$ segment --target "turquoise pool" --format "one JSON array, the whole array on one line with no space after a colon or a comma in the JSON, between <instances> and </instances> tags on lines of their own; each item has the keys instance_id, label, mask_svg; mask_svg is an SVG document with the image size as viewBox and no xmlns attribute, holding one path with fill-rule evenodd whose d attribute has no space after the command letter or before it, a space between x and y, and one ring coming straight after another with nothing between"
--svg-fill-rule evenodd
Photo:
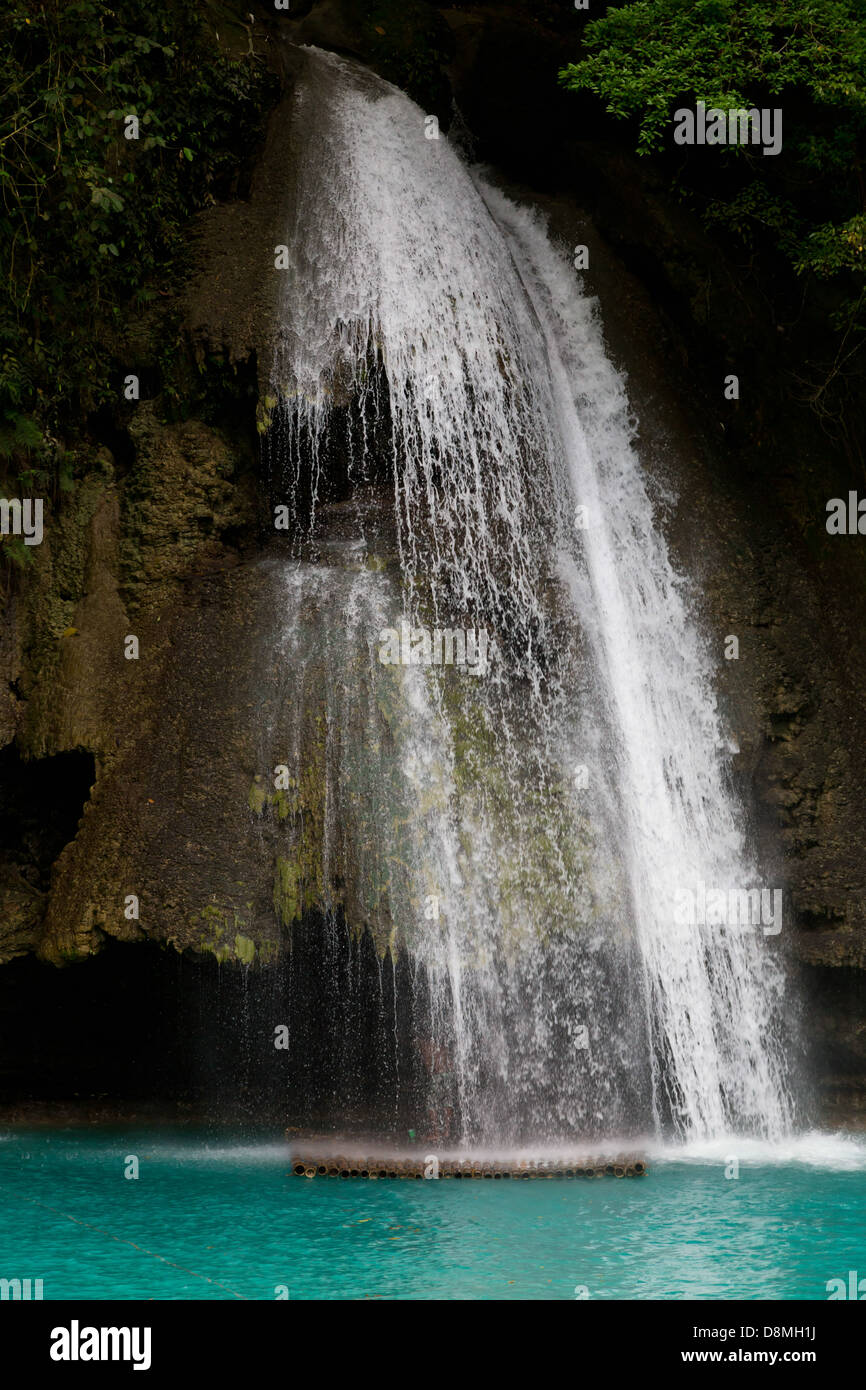
<instances>
[{"instance_id":1,"label":"turquoise pool","mask_svg":"<svg viewBox=\"0 0 866 1390\"><path fill-rule=\"evenodd\" d=\"M733 1141L705 1151L650 1153L652 1173L640 1180L502 1182L307 1180L289 1176L289 1148L281 1143L244 1143L190 1134L45 1131L0 1134L0 1278L42 1278L45 1299L273 1299L287 1290L290 1299L573 1299L582 1293L592 1299L827 1299L826 1283L856 1270L866 1278L866 1147L852 1140L816 1135L792 1144L785 1153L741 1144L739 1180L724 1177ZM139 1159L139 1179L123 1177L130 1154Z\"/></svg>"}]
</instances>

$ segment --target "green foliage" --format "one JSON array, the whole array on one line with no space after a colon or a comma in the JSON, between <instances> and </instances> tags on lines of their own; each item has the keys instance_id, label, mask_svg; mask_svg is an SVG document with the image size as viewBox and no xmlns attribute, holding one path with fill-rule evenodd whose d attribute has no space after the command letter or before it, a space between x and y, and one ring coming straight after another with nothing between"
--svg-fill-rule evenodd
<instances>
[{"instance_id":1,"label":"green foliage","mask_svg":"<svg viewBox=\"0 0 866 1390\"><path fill-rule=\"evenodd\" d=\"M559 74L566 88L601 96L612 116L637 122L637 150L642 154L676 150L681 190L700 202L706 221L729 231L746 246L765 244L782 253L797 275L810 274L830 283L838 305L831 315L835 327L861 336L866 327L861 318L866 260L863 213L866 202L862 164L866 117L866 14L862 0L636 0L590 23L585 32L585 57ZM698 100L716 108L782 107L784 142L782 155L770 157L747 145L688 152L672 144L673 113L679 106L693 107ZM712 160L717 187L707 186L708 155Z\"/></svg>"},{"instance_id":2,"label":"green foliage","mask_svg":"<svg viewBox=\"0 0 866 1390\"><path fill-rule=\"evenodd\" d=\"M809 94L815 103L836 108L835 115L842 124L828 139L815 133L803 137L814 167L822 167L829 158L833 167L844 170L852 152L852 140L863 128L866 113L866 27L860 0L638 0L591 22L586 32L587 57L565 69L561 80L572 90L589 90L605 99L608 111L617 116L638 116L640 127L638 147L643 153L663 148L669 133L672 108L681 99L704 100L707 105L726 109L752 105L757 92L775 99L795 89Z\"/></svg>"},{"instance_id":3,"label":"green foliage","mask_svg":"<svg viewBox=\"0 0 866 1390\"><path fill-rule=\"evenodd\" d=\"M169 288L186 255L186 225L191 215L230 190L271 98L270 80L252 57L236 60L220 54L194 0L122 0L5 0L0 26L0 264L4 281L0 304L0 465L20 475L29 468L46 470L56 491L71 487L70 455L58 445L57 436L74 435L89 411L118 397L125 333L135 315ZM125 116L139 117L139 139L125 139Z\"/></svg>"},{"instance_id":4,"label":"green foliage","mask_svg":"<svg viewBox=\"0 0 866 1390\"><path fill-rule=\"evenodd\" d=\"M797 270L802 271L810 270L822 277L829 277L843 270L860 270L863 265L864 248L866 248L866 215L859 213L841 225L829 223L824 224L811 233L805 244L797 253Z\"/></svg>"}]
</instances>

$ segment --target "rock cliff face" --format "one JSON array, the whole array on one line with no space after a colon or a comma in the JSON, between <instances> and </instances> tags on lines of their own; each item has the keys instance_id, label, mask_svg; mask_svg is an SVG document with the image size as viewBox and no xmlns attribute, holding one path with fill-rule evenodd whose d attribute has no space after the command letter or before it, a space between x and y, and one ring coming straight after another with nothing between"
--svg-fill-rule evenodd
<instances>
[{"instance_id":1,"label":"rock cliff face","mask_svg":"<svg viewBox=\"0 0 866 1390\"><path fill-rule=\"evenodd\" d=\"M0 633L0 962L31 953L60 966L98 953L106 939L159 941L245 964L271 961L285 949L289 926L262 865L262 827L250 798L262 771L256 739L273 579L261 553L271 518L256 426L266 418L265 382L274 318L273 246L281 241L291 194L285 177L287 141L304 138L289 119L295 43L313 43L357 55L449 121L453 97L479 156L499 168L514 192L540 204L565 242L590 247L590 283L599 296L610 349L627 374L648 463L664 489L666 526L682 567L702 593L702 619L720 657L723 701L740 751L736 763L767 864L788 890L790 947L801 977L804 1028L827 1119L866 1121L866 869L861 851L866 795L865 655L858 641L866 597L860 538L827 536L825 501L863 483L863 461L855 440L833 447L808 412L788 403L789 332L742 282L737 265L638 163L598 110L557 90L556 70L575 54L583 19L542 5L444 7L322 0L279 16L263 5L255 27L232 5L218 24L223 44L250 46L280 75L284 97L273 112L245 200L213 207L194 228L197 270L171 304L183 323L195 403L187 420L168 420L158 390L161 317L143 321L130 332L148 399L113 413L88 475L49 517L30 572L7 604ZM721 383L727 370L741 374L743 404L724 402ZM739 638L738 660L722 659L729 635ZM138 639L139 659L124 656L130 636Z\"/></svg>"}]
</instances>

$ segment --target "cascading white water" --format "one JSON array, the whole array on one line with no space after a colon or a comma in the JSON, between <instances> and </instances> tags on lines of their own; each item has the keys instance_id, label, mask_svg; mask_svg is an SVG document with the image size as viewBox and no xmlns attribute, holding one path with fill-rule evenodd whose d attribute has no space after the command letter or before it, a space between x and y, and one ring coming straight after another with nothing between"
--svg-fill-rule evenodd
<instances>
[{"instance_id":1,"label":"cascading white water","mask_svg":"<svg viewBox=\"0 0 866 1390\"><path fill-rule=\"evenodd\" d=\"M536 218L489 189L486 198L508 240L545 335L558 424L576 497L588 510L583 549L590 591L572 570L573 593L584 623L591 630L617 746L620 791L634 914L647 974L651 1021L667 1059L666 1080L683 1128L693 1138L719 1134L739 1119L759 1121L762 1131L775 1138L788 1130L792 1113L785 1068L773 1030L783 980L760 927L742 930L676 922L677 895L701 884L727 892L754 886L759 877L747 854L741 812L731 791L725 765L730 748L723 735L713 687L713 670L655 518L638 458L632 448L624 384L606 356L591 304L576 291L572 273Z\"/></svg>"},{"instance_id":2,"label":"cascading white water","mask_svg":"<svg viewBox=\"0 0 866 1390\"><path fill-rule=\"evenodd\" d=\"M626 975L618 999L614 981L630 932L639 947L657 1123L669 1114L680 1133L700 1139L738 1128L775 1137L790 1125L791 1107L777 1025L783 984L771 941L760 931L677 925L673 907L682 889L751 889L757 882L727 774L728 753L713 691L713 668L670 560L632 443L624 385L606 356L594 309L540 220L468 171L445 139L426 140L424 113L394 87L336 56L306 49L307 72L297 89L290 259L273 380L279 404L270 436L274 471L288 498L308 486L313 514L339 429L349 478L357 487L387 474L393 487L401 594L369 621L368 650L401 609L413 623L484 628L496 653L487 679L474 676L468 716L496 755L462 770L457 750L467 713L442 670L410 668L400 692L407 714L398 754L423 832L408 871L417 884L435 881L450 906L444 923L417 920L394 896L391 917L430 977L435 1006L456 1062L464 1134L508 1128L507 1102L539 1092L548 1058L547 1128L609 1121L630 1062L604 1090L597 1073L624 1060L623 1025L642 1048ZM596 1041L593 1070L573 1042L587 1018ZM492 1114L484 1098L494 1074L502 1085ZM571 788L574 765L587 767L589 787ZM574 525L577 506L586 508L587 527ZM536 872L513 873L524 857ZM510 814L492 815L498 797Z\"/></svg>"}]
</instances>

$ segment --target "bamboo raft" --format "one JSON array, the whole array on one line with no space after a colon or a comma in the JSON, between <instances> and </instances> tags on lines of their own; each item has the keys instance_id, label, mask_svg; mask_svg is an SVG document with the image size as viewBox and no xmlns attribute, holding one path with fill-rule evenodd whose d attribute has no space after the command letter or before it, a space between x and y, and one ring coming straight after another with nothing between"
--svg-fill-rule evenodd
<instances>
[{"instance_id":1,"label":"bamboo raft","mask_svg":"<svg viewBox=\"0 0 866 1390\"><path fill-rule=\"evenodd\" d=\"M293 1175L310 1179L317 1177L346 1179L361 1178L372 1180L386 1179L537 1180L614 1177L619 1178L644 1177L649 1169L644 1159L631 1155L608 1157L496 1160L480 1160L472 1158L433 1160L432 1155L426 1159L330 1156L299 1153L292 1159L291 1170Z\"/></svg>"}]
</instances>

